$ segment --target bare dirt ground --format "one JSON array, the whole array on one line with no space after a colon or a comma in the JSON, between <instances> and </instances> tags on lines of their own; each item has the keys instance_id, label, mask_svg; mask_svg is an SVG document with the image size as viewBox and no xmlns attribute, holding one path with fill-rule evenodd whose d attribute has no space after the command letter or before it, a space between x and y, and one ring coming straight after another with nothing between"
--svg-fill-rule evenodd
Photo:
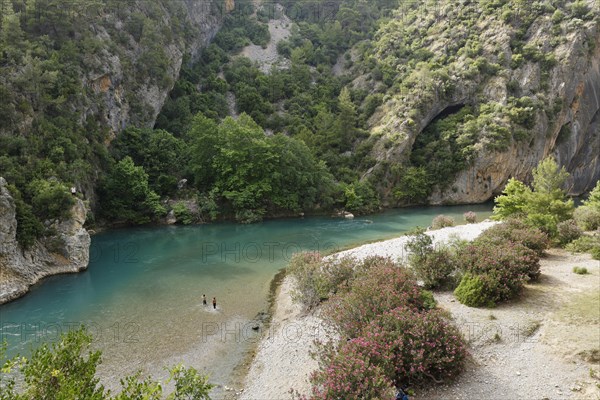
<instances>
[{"instance_id":1,"label":"bare dirt ground","mask_svg":"<svg viewBox=\"0 0 600 400\"><path fill-rule=\"evenodd\" d=\"M566 251L551 249L542 261L542 275L539 282L527 285L520 299L492 309L479 309L467 307L457 302L450 292L435 294L440 307L449 311L469 342L471 357L466 370L455 383L436 387L415 393L417 399L498 399L502 398L525 399L600 399L600 262L587 255L572 255ZM586 267L590 274L579 275L572 272L574 266Z\"/></svg>"},{"instance_id":2,"label":"bare dirt ground","mask_svg":"<svg viewBox=\"0 0 600 400\"><path fill-rule=\"evenodd\" d=\"M290 30L292 22L289 18L283 11L283 7L279 4L275 4L274 9L276 13L268 23L268 27L271 38L266 48L253 44L245 47L240 54L259 64L261 71L265 73L269 73L272 67L277 65L281 68L286 68L288 65L287 61L280 57L277 51L277 45L280 41L288 38L291 34Z\"/></svg>"}]
</instances>

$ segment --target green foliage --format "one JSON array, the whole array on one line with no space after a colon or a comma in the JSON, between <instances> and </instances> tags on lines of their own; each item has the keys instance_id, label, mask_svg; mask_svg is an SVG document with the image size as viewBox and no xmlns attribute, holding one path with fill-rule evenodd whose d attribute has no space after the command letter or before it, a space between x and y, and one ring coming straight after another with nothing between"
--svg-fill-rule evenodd
<instances>
[{"instance_id":1,"label":"green foliage","mask_svg":"<svg viewBox=\"0 0 600 400\"><path fill-rule=\"evenodd\" d=\"M43 225L34 214L31 206L23 200L21 194L15 186L9 184L8 188L15 202L17 226L16 234L16 238L21 247L25 249L29 248L34 244L36 239L42 236L44 229Z\"/></svg>"},{"instance_id":2,"label":"green foliage","mask_svg":"<svg viewBox=\"0 0 600 400\"><path fill-rule=\"evenodd\" d=\"M432 181L426 168L424 167L409 167L401 177L398 184L394 189L394 198L403 203L410 204L417 204L426 200L430 193L431 193Z\"/></svg>"},{"instance_id":3,"label":"green foliage","mask_svg":"<svg viewBox=\"0 0 600 400\"><path fill-rule=\"evenodd\" d=\"M177 221L185 225L188 225L194 222L194 218L191 212L186 205L182 202L178 202L173 205L173 211L175 215Z\"/></svg>"},{"instance_id":4,"label":"green foliage","mask_svg":"<svg viewBox=\"0 0 600 400\"><path fill-rule=\"evenodd\" d=\"M32 193L31 200L34 212L41 220L64 219L70 216L71 209L75 202L69 188L65 185L56 180L35 180L29 184L29 192Z\"/></svg>"},{"instance_id":5,"label":"green foliage","mask_svg":"<svg viewBox=\"0 0 600 400\"><path fill-rule=\"evenodd\" d=\"M583 233L582 229L578 226L575 220L572 219L561 222L557 225L558 239L561 244L565 245L579 238Z\"/></svg>"},{"instance_id":6,"label":"green foliage","mask_svg":"<svg viewBox=\"0 0 600 400\"><path fill-rule=\"evenodd\" d=\"M536 252L537 255L541 257L545 249L549 248L549 240L547 235L537 228L533 227L518 219L509 219L499 224L498 224L484 231L476 240L481 243L488 243L491 245L499 245L505 242L512 242L519 243Z\"/></svg>"},{"instance_id":7,"label":"green foliage","mask_svg":"<svg viewBox=\"0 0 600 400\"><path fill-rule=\"evenodd\" d=\"M333 188L332 178L322 163L318 162L303 142L281 135L267 137L261 128L249 116L242 114L238 120L227 118L219 125L204 117L197 116L188 135L191 148L190 169L194 177L195 186L202 191L222 198L224 203L231 206L238 220L242 222L253 222L260 219L268 212L295 212L331 203L330 195Z\"/></svg>"},{"instance_id":8,"label":"green foliage","mask_svg":"<svg viewBox=\"0 0 600 400\"><path fill-rule=\"evenodd\" d=\"M367 182L354 182L347 185L343 185L343 190L344 208L349 211L362 214L371 213L378 210L380 206L379 196L373 187Z\"/></svg>"},{"instance_id":9,"label":"green foliage","mask_svg":"<svg viewBox=\"0 0 600 400\"><path fill-rule=\"evenodd\" d=\"M442 215L438 215L432 220L432 224L431 225L432 229L441 229L447 227L451 227L455 225L455 222L453 218L448 216Z\"/></svg>"},{"instance_id":10,"label":"green foliage","mask_svg":"<svg viewBox=\"0 0 600 400\"><path fill-rule=\"evenodd\" d=\"M574 266L572 271L576 274L583 275L589 274L587 268L583 267Z\"/></svg>"},{"instance_id":11,"label":"green foliage","mask_svg":"<svg viewBox=\"0 0 600 400\"><path fill-rule=\"evenodd\" d=\"M492 299L490 299L486 292L486 288L483 281L479 276L468 273L463 275L458 287L454 290L454 294L459 302L470 307L493 307L494 303Z\"/></svg>"},{"instance_id":12,"label":"green foliage","mask_svg":"<svg viewBox=\"0 0 600 400\"><path fill-rule=\"evenodd\" d=\"M142 166L136 166L131 158L127 156L113 166L109 174L103 181L99 190L102 208L102 215L111 220L134 224L142 224L150 222L164 215L166 210L160 203L160 197L149 188L148 177Z\"/></svg>"},{"instance_id":13,"label":"green foliage","mask_svg":"<svg viewBox=\"0 0 600 400\"><path fill-rule=\"evenodd\" d=\"M101 362L101 351L91 351L92 338L83 327L63 334L60 341L50 346L45 343L35 350L29 359L16 357L12 359L4 359L3 348L0 348L0 368L3 372L0 376L0 399L15 400L83 399L96 400L131 400L135 399L158 400L162 399L173 400L193 399L208 400L210 390L215 386L207 382L207 378L198 374L194 368L186 369L180 365L171 369L171 379L175 384L175 391L167 397L163 397L161 384L148 378L141 380L141 373L121 379L122 391L114 396L101 385L96 375L97 369ZM19 385L15 385L18 377Z\"/></svg>"},{"instance_id":14,"label":"green foliage","mask_svg":"<svg viewBox=\"0 0 600 400\"><path fill-rule=\"evenodd\" d=\"M567 200L565 191L561 188L564 184L568 176L563 166L561 169L552 158L548 157L542 161L533 171L533 190L513 178L508 183L503 194L495 199L494 218L502 220L511 217L524 217L528 223L541 229L552 237L557 236L557 224L572 217L574 206L572 199Z\"/></svg>"},{"instance_id":15,"label":"green foliage","mask_svg":"<svg viewBox=\"0 0 600 400\"><path fill-rule=\"evenodd\" d=\"M588 231L596 230L600 228L600 211L592 207L585 205L577 207L574 211L573 217L577 223L583 230Z\"/></svg>"},{"instance_id":16,"label":"green foliage","mask_svg":"<svg viewBox=\"0 0 600 400\"><path fill-rule=\"evenodd\" d=\"M184 141L163 130L156 130L132 128L128 128L121 132L110 148L117 162L126 157L130 157L136 165L143 167L148 176L149 186L157 193L163 195L173 195L177 188L177 183L181 176L181 165L187 163Z\"/></svg>"},{"instance_id":17,"label":"green foliage","mask_svg":"<svg viewBox=\"0 0 600 400\"><path fill-rule=\"evenodd\" d=\"M593 235L583 235L577 239L566 245L566 249L572 252L587 252L591 253L594 259L598 259L598 253L600 250L600 236L597 234Z\"/></svg>"}]
</instances>

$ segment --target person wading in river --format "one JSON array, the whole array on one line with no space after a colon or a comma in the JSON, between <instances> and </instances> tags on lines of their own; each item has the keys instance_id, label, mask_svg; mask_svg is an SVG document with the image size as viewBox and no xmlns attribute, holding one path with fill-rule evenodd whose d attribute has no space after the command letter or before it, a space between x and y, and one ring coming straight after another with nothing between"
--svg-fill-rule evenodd
<instances>
[{"instance_id":1,"label":"person wading in river","mask_svg":"<svg viewBox=\"0 0 600 400\"><path fill-rule=\"evenodd\" d=\"M212 304L213 304L213 308L216 309L217 302L216 301L216 297L213 297Z\"/></svg>"},{"instance_id":2,"label":"person wading in river","mask_svg":"<svg viewBox=\"0 0 600 400\"><path fill-rule=\"evenodd\" d=\"M203 305L205 306L207 305L207 301L206 296L204 293L202 297Z\"/></svg>"}]
</instances>

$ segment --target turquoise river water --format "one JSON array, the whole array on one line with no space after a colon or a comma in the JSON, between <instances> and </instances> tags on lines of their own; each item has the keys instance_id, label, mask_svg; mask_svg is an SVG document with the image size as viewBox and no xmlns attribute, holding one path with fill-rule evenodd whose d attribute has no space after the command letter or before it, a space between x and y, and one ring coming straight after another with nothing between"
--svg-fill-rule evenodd
<instances>
[{"instance_id":1,"label":"turquoise river water","mask_svg":"<svg viewBox=\"0 0 600 400\"><path fill-rule=\"evenodd\" d=\"M222 385L235 385L243 369L239 364L261 335L250 328L255 325L252 321L259 312L267 310L269 285L276 272L284 267L293 253L302 250L330 251L372 241L396 237L416 226L428 226L434 216L443 213L461 221L463 212L470 210L476 211L481 220L491 215L491 204L480 205L400 209L350 220L321 217L275 220L249 225L226 223L182 227L178 226L115 230L99 234L92 238L89 268L83 273L49 277L36 286L24 297L0 307L0 341L7 340L9 355L28 353L41 342L54 340L60 332L84 324L94 336L94 346L103 351L103 361L99 373L107 387L118 388L119 379L138 370L162 379L168 375L163 366L172 366L182 362L210 375L212 382ZM209 307L202 306L202 293L207 295ZM217 309L213 311L211 302L214 295L217 299Z\"/></svg>"}]
</instances>

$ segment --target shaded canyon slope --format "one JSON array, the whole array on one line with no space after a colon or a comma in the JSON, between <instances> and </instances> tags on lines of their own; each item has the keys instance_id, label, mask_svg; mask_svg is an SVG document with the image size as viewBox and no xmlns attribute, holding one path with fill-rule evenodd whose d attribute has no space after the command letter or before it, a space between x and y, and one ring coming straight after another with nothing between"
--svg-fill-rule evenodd
<instances>
[{"instance_id":1,"label":"shaded canyon slope","mask_svg":"<svg viewBox=\"0 0 600 400\"><path fill-rule=\"evenodd\" d=\"M483 202L500 193L510 177L529 182L533 168L545 157L551 155L571 174L569 192L575 196L589 191L600 177L600 5L596 2L529 2L507 1L454 2L442 1L433 6L423 5L399 12L379 29L373 42L371 55L377 59L376 69L396 75L390 88L386 89L383 103L369 121L374 164L364 175L378 185L388 205L407 204L396 196L407 168L419 166L414 154L426 154L429 171L436 175L435 165L447 157L457 157L463 164L459 170L450 172L432 186L425 201L434 204ZM434 143L424 135L431 124L457 112L463 107L470 107L472 113ZM370 72L353 81L356 87L382 87ZM448 146L445 153L427 149L434 146Z\"/></svg>"},{"instance_id":2,"label":"shaded canyon slope","mask_svg":"<svg viewBox=\"0 0 600 400\"><path fill-rule=\"evenodd\" d=\"M4 67L7 73L0 81L12 96L4 99L3 115L8 115L0 126L0 137L31 137L34 127L57 107L66 107L82 127L93 120L102 132L104 145L108 145L115 136L128 125L152 127L179 74L182 64L186 58L191 61L198 57L199 51L211 41L221 25L224 15L234 7L234 0L214 1L172 0L130 1L125 5L119 1L104 3L99 10L89 9L86 0L76 0L62 10L46 9L42 15L50 21L54 18L57 25L50 39L64 47L73 42L80 46L79 59L66 62L76 94L63 97L62 103L55 99L50 106L40 106L39 93L22 85L61 84L54 81L56 73L46 72L36 77L37 71L47 69L48 60L32 57L28 54L23 58L16 58ZM26 250L17 241L17 221L15 201L8 189L8 184L15 184L0 171L0 304L21 296L28 291L28 287L47 275L80 271L88 266L90 237L84 226L87 214L86 205L78 198L68 218L43 221L46 230L53 234L40 237ZM95 201L94 192L94 176L78 179L79 190L83 191L91 202ZM18 23L19 18L31 18L26 10L19 17L11 20L9 15L5 21ZM36 20L34 25L44 30L43 20ZM90 7L97 7L98 3L89 3ZM12 29L7 25L2 29Z\"/></svg>"}]
</instances>

